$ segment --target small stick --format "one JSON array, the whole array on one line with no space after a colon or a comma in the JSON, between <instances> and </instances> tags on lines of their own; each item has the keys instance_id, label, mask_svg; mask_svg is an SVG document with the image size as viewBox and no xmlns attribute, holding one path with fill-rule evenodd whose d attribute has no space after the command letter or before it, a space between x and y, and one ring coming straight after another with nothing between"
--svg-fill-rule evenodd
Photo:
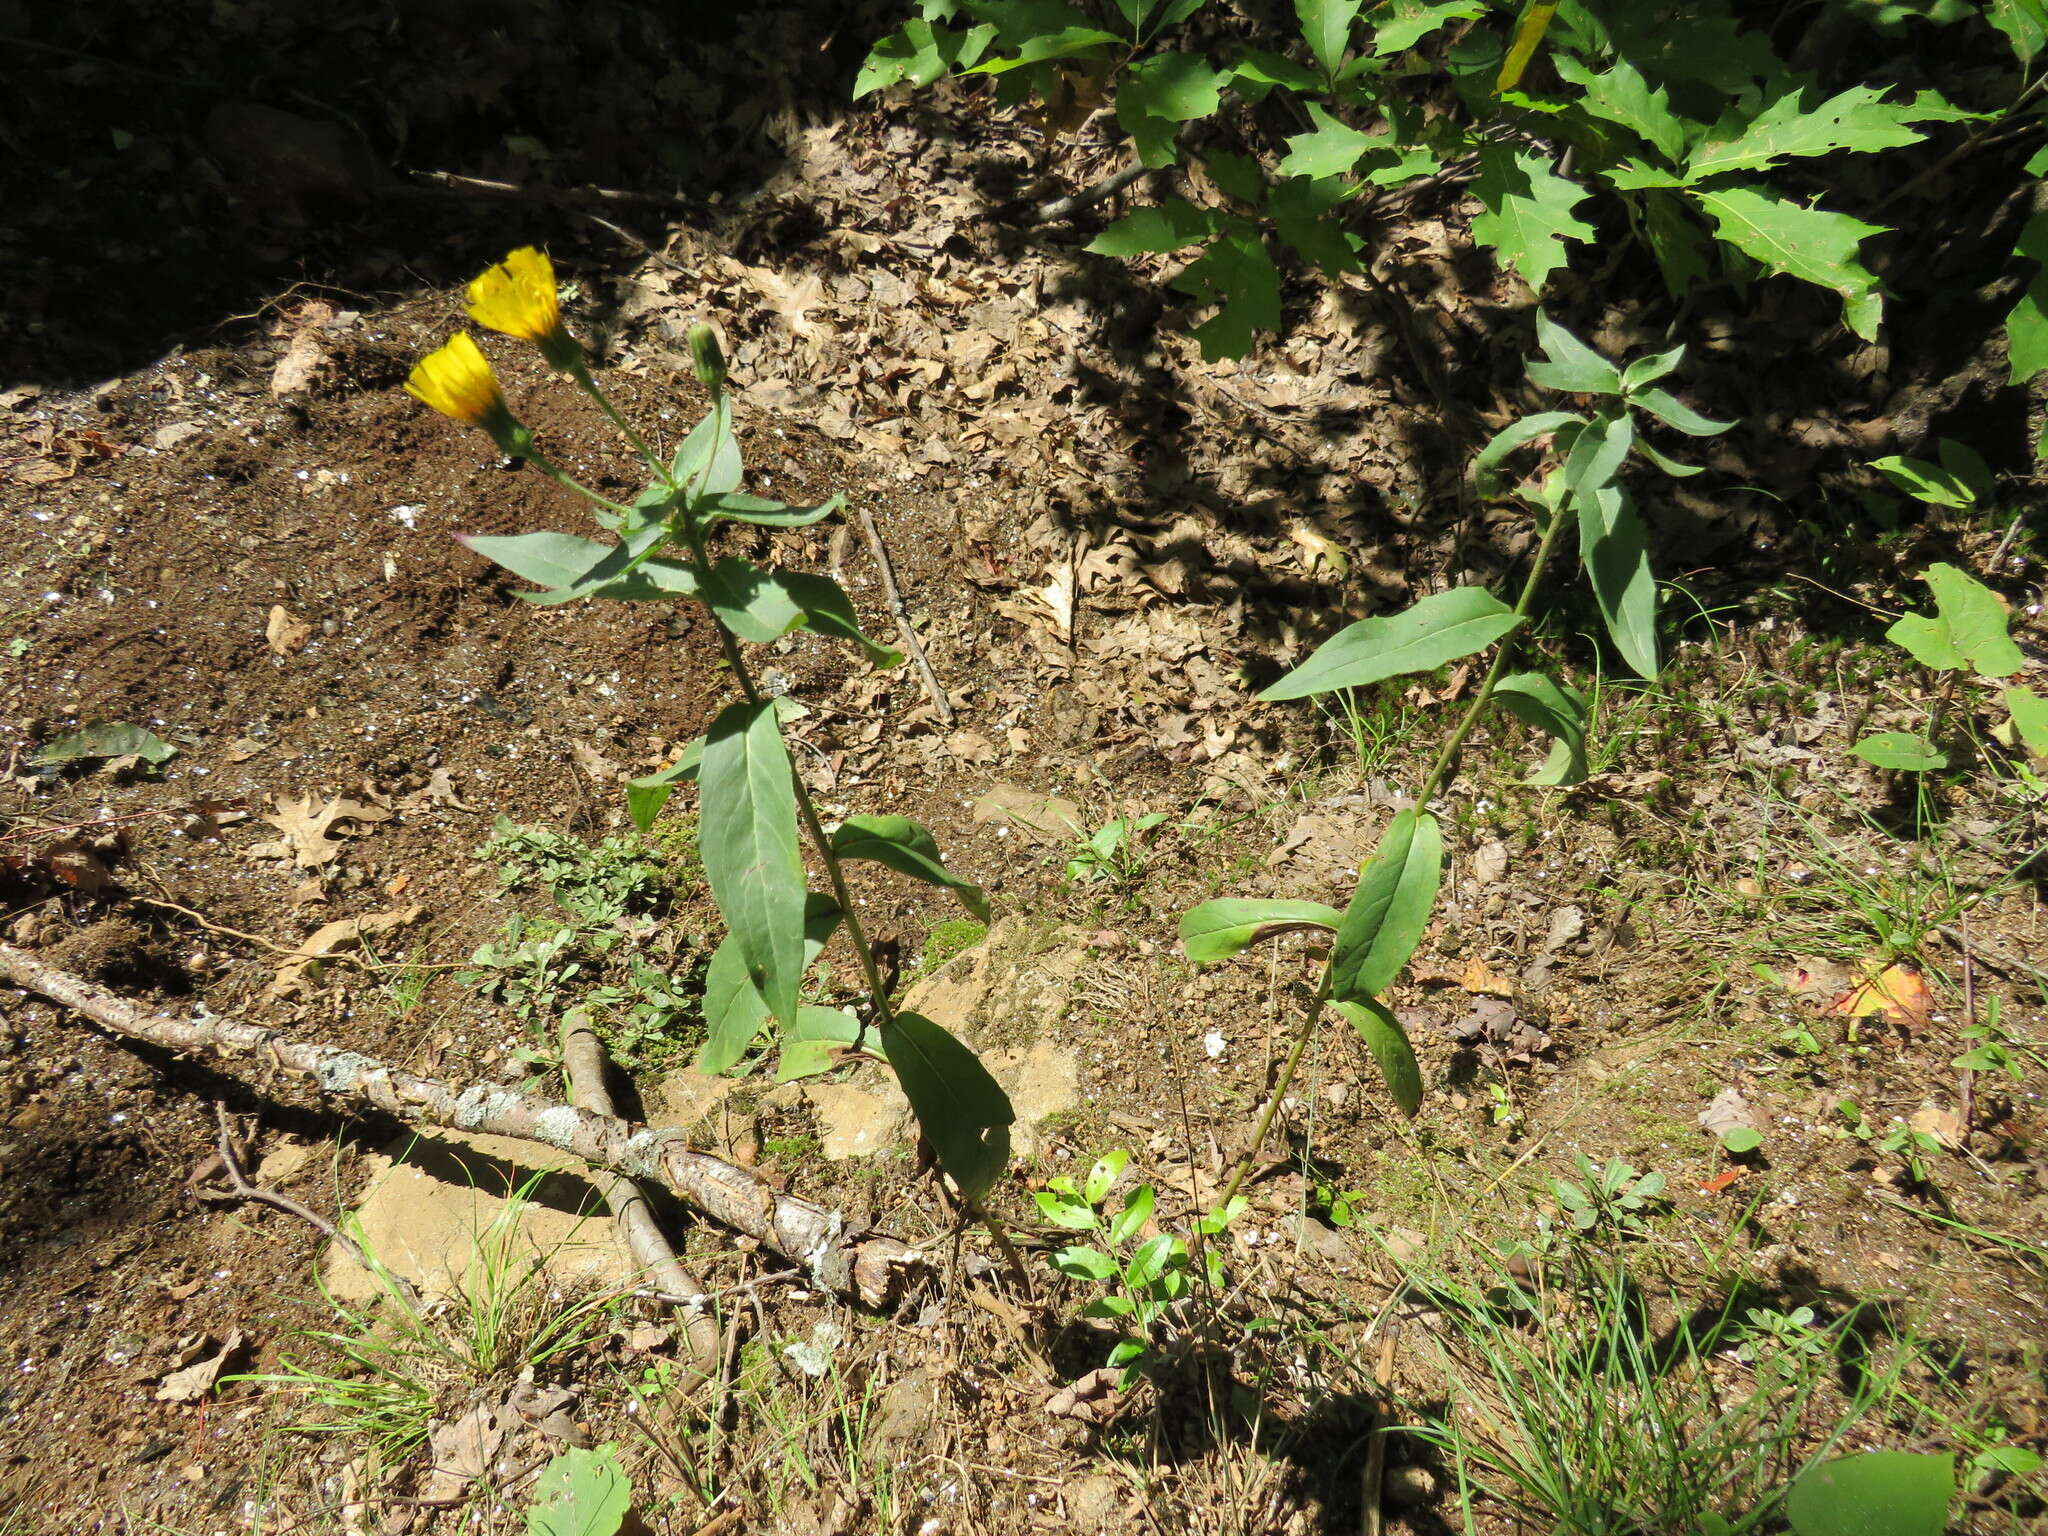
<instances>
[{"instance_id":1,"label":"small stick","mask_svg":"<svg viewBox=\"0 0 2048 1536\"><path fill-rule=\"evenodd\" d=\"M1968 916L1965 912L1959 919L1963 942L1961 950L1966 1017L1966 1024L1973 1028L1977 1022L1977 1009L1972 951L1968 941ZM1960 1108L1961 1136L1965 1146L1971 1133L1974 1113L1974 1094L1975 1072L1965 1067L1960 1074Z\"/></svg>"},{"instance_id":2,"label":"small stick","mask_svg":"<svg viewBox=\"0 0 2048 1536\"><path fill-rule=\"evenodd\" d=\"M704 1283L682 1264L659 1224L643 1191L631 1178L604 1170L592 1169L592 1177L635 1264L661 1291L692 1295L704 1292ZM579 1006L566 1013L561 1024L562 1062L572 1104L577 1108L608 1116L616 1113L604 1080L607 1057L602 1043L590 1024L587 1012ZM686 1304L681 1309L691 1362L700 1377L708 1378L719 1362L721 1344L718 1326L700 1305Z\"/></svg>"},{"instance_id":3,"label":"small stick","mask_svg":"<svg viewBox=\"0 0 2048 1536\"><path fill-rule=\"evenodd\" d=\"M420 1312L423 1302L416 1288L403 1276L373 1263L358 1243L326 1218L284 1193L252 1184L243 1173L234 1145L231 1124L224 1104L216 1100L214 1107L219 1131L217 1159L235 1197L264 1203L309 1223L380 1283L387 1280L401 1295L409 1310Z\"/></svg>"},{"instance_id":4,"label":"small stick","mask_svg":"<svg viewBox=\"0 0 2048 1536\"><path fill-rule=\"evenodd\" d=\"M955 713L928 659L920 639L912 625L896 584L890 559L870 512L863 506L857 514L876 560L887 603L895 620L906 651L910 656L942 721L950 727L955 721Z\"/></svg>"},{"instance_id":5,"label":"small stick","mask_svg":"<svg viewBox=\"0 0 2048 1536\"><path fill-rule=\"evenodd\" d=\"M1385 1394L1391 1371L1397 1324L1389 1319L1374 1372L1375 1396L1373 1407L1373 1430L1362 1482L1362 1536L1381 1536L1383 1521L1381 1506L1384 1483L1386 1448L1385 1420L1389 1417Z\"/></svg>"},{"instance_id":6,"label":"small stick","mask_svg":"<svg viewBox=\"0 0 2048 1536\"><path fill-rule=\"evenodd\" d=\"M1039 205L1031 211L1027 224L1041 224L1062 221L1114 196L1137 181L1149 169L1141 163L1135 163L1080 191Z\"/></svg>"}]
</instances>

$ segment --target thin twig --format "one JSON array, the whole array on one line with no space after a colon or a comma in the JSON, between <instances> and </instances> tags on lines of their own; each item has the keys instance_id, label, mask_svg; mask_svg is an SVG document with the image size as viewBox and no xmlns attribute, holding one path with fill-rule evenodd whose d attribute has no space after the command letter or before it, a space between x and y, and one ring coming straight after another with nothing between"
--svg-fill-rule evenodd
<instances>
[{"instance_id":1,"label":"thin twig","mask_svg":"<svg viewBox=\"0 0 2048 1536\"><path fill-rule=\"evenodd\" d=\"M1381 1503L1383 1495L1388 1422L1391 1416L1385 1394L1391 1373L1397 1325L1390 1321L1382 1337L1379 1355L1374 1372L1375 1397L1372 1406L1372 1435L1362 1481L1362 1536L1381 1536L1383 1521Z\"/></svg>"},{"instance_id":2,"label":"thin twig","mask_svg":"<svg viewBox=\"0 0 2048 1536\"><path fill-rule=\"evenodd\" d=\"M857 513L876 561L887 605L895 619L905 650L909 654L942 721L950 727L954 722L955 715L944 689L940 684L924 650L921 640L912 624L896 583L890 558L870 512L863 506Z\"/></svg>"},{"instance_id":3,"label":"thin twig","mask_svg":"<svg viewBox=\"0 0 2048 1536\"><path fill-rule=\"evenodd\" d=\"M639 1270L663 1291L687 1295L704 1292L703 1282L684 1266L662 1230L643 1191L631 1178L595 1168L591 1176L612 1215L618 1232ZM604 1079L607 1057L602 1043L590 1025L587 1012L579 1006L566 1013L561 1026L562 1062L571 1101L577 1108L605 1115L616 1114ZM708 1379L719 1361L721 1346L718 1325L701 1305L684 1304L680 1308L691 1364L701 1378Z\"/></svg>"},{"instance_id":4,"label":"thin twig","mask_svg":"<svg viewBox=\"0 0 2048 1536\"><path fill-rule=\"evenodd\" d=\"M1031 211L1025 222L1029 224L1043 224L1065 220L1118 194L1146 174L1148 168L1141 163L1134 163L1080 191L1039 205Z\"/></svg>"},{"instance_id":5,"label":"thin twig","mask_svg":"<svg viewBox=\"0 0 2048 1536\"><path fill-rule=\"evenodd\" d=\"M359 1244L330 1221L291 1197L250 1182L243 1172L234 1144L231 1124L225 1105L217 1100L214 1106L218 1129L217 1157L234 1197L263 1203L307 1222L380 1283L389 1282L401 1295L408 1308L416 1312L423 1306L420 1294L407 1278L373 1262Z\"/></svg>"}]
</instances>

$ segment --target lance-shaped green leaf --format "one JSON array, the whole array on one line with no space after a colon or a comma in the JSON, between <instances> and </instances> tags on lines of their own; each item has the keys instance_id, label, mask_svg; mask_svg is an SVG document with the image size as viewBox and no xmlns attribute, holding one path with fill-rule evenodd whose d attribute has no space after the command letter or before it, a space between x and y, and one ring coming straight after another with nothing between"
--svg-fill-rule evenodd
<instances>
[{"instance_id":1,"label":"lance-shaped green leaf","mask_svg":"<svg viewBox=\"0 0 2048 1536\"><path fill-rule=\"evenodd\" d=\"M1331 998L1340 1001L1360 1001L1376 996L1390 985L1419 945L1434 906L1442 873L1442 838L1436 819L1426 811L1411 809L1400 812L1389 824L1376 853L1365 866L1337 934L1330 962Z\"/></svg>"},{"instance_id":2,"label":"lance-shaped green leaf","mask_svg":"<svg viewBox=\"0 0 2048 1536\"><path fill-rule=\"evenodd\" d=\"M904 660L901 653L864 635L850 599L841 587L830 578L809 573L765 569L736 556L720 560L703 586L704 599L739 638L755 643L769 643L800 627L822 635L849 640L860 646L876 667L893 667Z\"/></svg>"},{"instance_id":3,"label":"lance-shaped green leaf","mask_svg":"<svg viewBox=\"0 0 2048 1536\"><path fill-rule=\"evenodd\" d=\"M694 497L729 494L738 490L742 474L741 455L731 427L729 410L721 404L701 419L678 447L671 465L671 477Z\"/></svg>"},{"instance_id":4,"label":"lance-shaped green leaf","mask_svg":"<svg viewBox=\"0 0 2048 1536\"><path fill-rule=\"evenodd\" d=\"M1181 916L1178 934L1189 960L1198 966L1216 963L1260 942L1292 932L1334 930L1342 923L1343 913L1322 903L1291 900L1221 899L1202 904Z\"/></svg>"},{"instance_id":5,"label":"lance-shaped green leaf","mask_svg":"<svg viewBox=\"0 0 2048 1536\"><path fill-rule=\"evenodd\" d=\"M713 896L745 963L747 974L779 1020L794 1020L803 965L805 877L798 841L796 806L789 759L779 731L773 700L755 704L734 704L720 714L707 734L699 772L701 807L698 844Z\"/></svg>"},{"instance_id":6,"label":"lance-shaped green leaf","mask_svg":"<svg viewBox=\"0 0 2048 1536\"><path fill-rule=\"evenodd\" d=\"M1497 433L1482 449L1473 462L1472 475L1476 486L1483 493L1490 494L1496 487L1495 469L1508 454L1538 438L1555 433L1568 426L1585 427L1587 418L1570 412L1554 411L1534 414L1511 424Z\"/></svg>"},{"instance_id":7,"label":"lance-shaped green leaf","mask_svg":"<svg viewBox=\"0 0 2048 1536\"><path fill-rule=\"evenodd\" d=\"M509 536L457 535L459 543L546 591L517 593L521 599L539 606L552 606L586 598L637 601L696 595L699 585L696 569L686 563L642 556L646 548L661 537L660 529L647 529L638 536L610 545L566 534L543 532Z\"/></svg>"},{"instance_id":8,"label":"lance-shaped green leaf","mask_svg":"<svg viewBox=\"0 0 2048 1536\"><path fill-rule=\"evenodd\" d=\"M1938 612L1932 617L1908 613L1887 630L1887 638L1906 649L1917 661L1933 670L1970 671L1982 676L2004 678L2021 670L2026 659L2009 637L2009 617L2003 604L1991 590L1951 564L1936 563L1923 576L1934 593Z\"/></svg>"},{"instance_id":9,"label":"lance-shaped green leaf","mask_svg":"<svg viewBox=\"0 0 2048 1536\"><path fill-rule=\"evenodd\" d=\"M1731 429L1735 422L1713 420L1696 413L1661 388L1630 388L1627 401L1631 407L1642 409L1660 421L1687 435L1701 437L1718 435Z\"/></svg>"},{"instance_id":10,"label":"lance-shaped green leaf","mask_svg":"<svg viewBox=\"0 0 2048 1536\"><path fill-rule=\"evenodd\" d=\"M1656 592L1647 549L1647 533L1628 493L1619 485L1608 485L1576 498L1582 559L1612 642L1630 666L1645 678L1656 677L1659 661L1655 628Z\"/></svg>"},{"instance_id":11,"label":"lance-shaped green leaf","mask_svg":"<svg viewBox=\"0 0 2048 1536\"><path fill-rule=\"evenodd\" d=\"M972 1050L930 1019L914 1013L897 1013L881 1024L881 1041L925 1138L936 1154L942 1167L968 1197L979 1202L1007 1166L1014 1113L1007 1095Z\"/></svg>"},{"instance_id":12,"label":"lance-shaped green leaf","mask_svg":"<svg viewBox=\"0 0 2048 1536\"><path fill-rule=\"evenodd\" d=\"M1361 0L1295 0L1295 9L1310 51L1326 76L1333 76L1348 49L1351 29L1361 7Z\"/></svg>"},{"instance_id":13,"label":"lance-shaped green leaf","mask_svg":"<svg viewBox=\"0 0 2048 1536\"><path fill-rule=\"evenodd\" d=\"M1376 1061L1389 1090L1404 1115L1411 1117L1418 1112L1423 1092L1419 1066L1410 1041L1397 1019L1377 999L1339 1000L1331 1005L1356 1029Z\"/></svg>"},{"instance_id":14,"label":"lance-shaped green leaf","mask_svg":"<svg viewBox=\"0 0 2048 1536\"><path fill-rule=\"evenodd\" d=\"M900 815L879 814L849 816L832 835L832 849L839 858L875 861L912 878L953 891L960 901L981 923L989 922L989 903L980 885L947 871L934 836L921 824Z\"/></svg>"},{"instance_id":15,"label":"lance-shaped green leaf","mask_svg":"<svg viewBox=\"0 0 2048 1536\"><path fill-rule=\"evenodd\" d=\"M887 1060L877 1030L865 1027L855 1015L845 1009L807 1005L800 1007L795 1025L783 1036L775 1078L780 1083L817 1075L834 1067L842 1060L841 1051L858 1044L862 1051Z\"/></svg>"},{"instance_id":16,"label":"lance-shaped green leaf","mask_svg":"<svg viewBox=\"0 0 2048 1536\"><path fill-rule=\"evenodd\" d=\"M1565 497L1584 499L1596 490L1613 484L1634 442L1633 422L1627 411L1608 406L1576 437L1566 458L1562 484Z\"/></svg>"},{"instance_id":17,"label":"lance-shaped green leaf","mask_svg":"<svg viewBox=\"0 0 2048 1536\"><path fill-rule=\"evenodd\" d=\"M1885 231L1845 214L1804 206L1759 189L1740 186L1696 189L1694 195L1700 207L1713 219L1719 236L1768 268L1838 292L1844 298L1846 323L1863 340L1875 340L1882 313L1876 277L1861 264L1859 253L1860 242Z\"/></svg>"},{"instance_id":18,"label":"lance-shaped green leaf","mask_svg":"<svg viewBox=\"0 0 2048 1536\"><path fill-rule=\"evenodd\" d=\"M1568 786L1585 780L1588 770L1584 740L1588 713L1583 693L1567 684L1561 684L1540 673L1522 673L1503 678L1493 690L1496 700L1527 725L1546 731L1555 739L1545 764L1523 782L1539 786Z\"/></svg>"},{"instance_id":19,"label":"lance-shaped green leaf","mask_svg":"<svg viewBox=\"0 0 2048 1536\"><path fill-rule=\"evenodd\" d=\"M706 521L723 518L769 527L798 528L810 526L840 510L844 504L844 495L835 494L824 503L810 507L792 507L775 501L736 492L703 496L695 505L696 514Z\"/></svg>"},{"instance_id":20,"label":"lance-shaped green leaf","mask_svg":"<svg viewBox=\"0 0 2048 1536\"><path fill-rule=\"evenodd\" d=\"M729 933L715 949L707 969L703 1006L708 1036L696 1060L696 1070L709 1075L723 1074L736 1065L774 1014L760 989L752 981L740 946ZM803 970L814 962L840 921L842 912L829 896L811 892L806 899L803 930Z\"/></svg>"},{"instance_id":21,"label":"lance-shaped green leaf","mask_svg":"<svg viewBox=\"0 0 2048 1536\"><path fill-rule=\"evenodd\" d=\"M118 758L136 758L149 765L158 765L177 755L178 749L145 728L126 722L105 722L86 726L54 740L36 752L29 760L32 765L46 767L82 761Z\"/></svg>"},{"instance_id":22,"label":"lance-shaped green leaf","mask_svg":"<svg viewBox=\"0 0 2048 1536\"><path fill-rule=\"evenodd\" d=\"M676 760L654 773L627 781L627 803L630 817L640 832L648 831L671 796L676 785L696 778L703 754L704 740L700 737L688 744Z\"/></svg>"},{"instance_id":23,"label":"lance-shaped green leaf","mask_svg":"<svg viewBox=\"0 0 2048 1536\"><path fill-rule=\"evenodd\" d=\"M1520 624L1513 612L1483 587L1463 587L1424 598L1397 615L1363 619L1338 632L1300 665L1256 695L1263 701L1289 700L1372 683L1394 676L1428 671L1486 648Z\"/></svg>"},{"instance_id":24,"label":"lance-shaped green leaf","mask_svg":"<svg viewBox=\"0 0 2048 1536\"><path fill-rule=\"evenodd\" d=\"M1526 369L1528 379L1540 386L1569 393L1615 395L1622 392L1622 376L1619 369L1539 309L1536 315L1537 338L1548 360L1530 362Z\"/></svg>"},{"instance_id":25,"label":"lance-shaped green leaf","mask_svg":"<svg viewBox=\"0 0 2048 1536\"><path fill-rule=\"evenodd\" d=\"M1882 768L1907 772L1927 772L1946 768L1948 757L1924 738L1903 732L1883 732L1858 740L1851 749L1853 754Z\"/></svg>"},{"instance_id":26,"label":"lance-shaped green leaf","mask_svg":"<svg viewBox=\"0 0 2048 1536\"><path fill-rule=\"evenodd\" d=\"M1636 359L1623 370L1621 383L1624 394L1642 389L1673 372L1683 359L1686 348L1682 345L1664 352Z\"/></svg>"}]
</instances>

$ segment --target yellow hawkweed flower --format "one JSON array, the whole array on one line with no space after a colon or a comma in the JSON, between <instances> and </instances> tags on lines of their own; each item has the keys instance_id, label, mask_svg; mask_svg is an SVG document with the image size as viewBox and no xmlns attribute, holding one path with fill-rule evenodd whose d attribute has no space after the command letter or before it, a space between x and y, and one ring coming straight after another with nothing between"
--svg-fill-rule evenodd
<instances>
[{"instance_id":1,"label":"yellow hawkweed flower","mask_svg":"<svg viewBox=\"0 0 2048 1536\"><path fill-rule=\"evenodd\" d=\"M480 325L537 345L551 366L562 372L576 373L583 365L582 349L566 329L561 318L557 288L549 257L534 247L525 247L511 253L504 262L487 270L467 286L469 315Z\"/></svg>"},{"instance_id":2,"label":"yellow hawkweed flower","mask_svg":"<svg viewBox=\"0 0 2048 1536\"><path fill-rule=\"evenodd\" d=\"M510 454L520 450L507 445L524 430L509 411L490 364L468 332L459 333L416 365L404 386L408 392L428 406L459 421L482 428Z\"/></svg>"}]
</instances>

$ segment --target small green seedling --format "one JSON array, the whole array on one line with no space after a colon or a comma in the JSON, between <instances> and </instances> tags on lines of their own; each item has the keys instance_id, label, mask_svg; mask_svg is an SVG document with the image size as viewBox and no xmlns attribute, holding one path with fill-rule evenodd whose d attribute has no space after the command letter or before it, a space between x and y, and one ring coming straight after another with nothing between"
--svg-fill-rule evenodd
<instances>
[{"instance_id":1,"label":"small green seedling","mask_svg":"<svg viewBox=\"0 0 2048 1536\"><path fill-rule=\"evenodd\" d=\"M1133 884L1144 875L1145 853L1150 834L1168 819L1166 813L1147 813L1139 816L1114 818L1086 839L1076 841L1071 850L1065 873L1069 882L1082 883L1106 879L1118 884Z\"/></svg>"},{"instance_id":2,"label":"small green seedling","mask_svg":"<svg viewBox=\"0 0 2048 1536\"><path fill-rule=\"evenodd\" d=\"M1565 1215L1579 1233L1589 1235L1598 1230L1613 1236L1639 1236L1647 1232L1643 1216L1662 1202L1666 1179L1662 1173L1641 1173L1617 1156L1597 1170L1583 1152L1576 1156L1581 1182L1551 1179L1551 1189Z\"/></svg>"},{"instance_id":3,"label":"small green seedling","mask_svg":"<svg viewBox=\"0 0 2048 1536\"><path fill-rule=\"evenodd\" d=\"M1908 613L1886 630L1886 637L1941 680L1940 690L1921 733L1890 731L1867 736L1852 746L1854 754L1883 769L1921 774L1949 767L1950 757L1934 743L1943 707L1961 681L1973 676L2004 679L2020 671L2026 660L2009 636L2009 618L2004 604L1990 589L1953 565L1937 562L1923 574L1936 599L1934 614ZM2048 703L2024 686L2007 686L2004 701L2015 728L2031 750L2048 753Z\"/></svg>"},{"instance_id":4,"label":"small green seedling","mask_svg":"<svg viewBox=\"0 0 2048 1536\"><path fill-rule=\"evenodd\" d=\"M1106 1202L1128 1163L1130 1153L1116 1149L1097 1161L1079 1187L1070 1177L1054 1177L1035 1198L1042 1216L1064 1230L1092 1233L1101 1247L1071 1245L1052 1255L1052 1265L1062 1275L1102 1286L1102 1294L1081 1310L1084 1317L1116 1320L1123 1332L1108 1358L1108 1366L1125 1368L1119 1389L1128 1389L1154 1354L1176 1304L1188 1295L1199 1272L1214 1290L1225 1281L1222 1260L1213 1245L1204 1245L1198 1262L1188 1239L1166 1231L1138 1241L1156 1208L1156 1190L1149 1184L1139 1184L1126 1195L1115 1215L1108 1214ZM1195 1222L1195 1235L1204 1239L1222 1233L1246 1206L1245 1199L1238 1197Z\"/></svg>"}]
</instances>

